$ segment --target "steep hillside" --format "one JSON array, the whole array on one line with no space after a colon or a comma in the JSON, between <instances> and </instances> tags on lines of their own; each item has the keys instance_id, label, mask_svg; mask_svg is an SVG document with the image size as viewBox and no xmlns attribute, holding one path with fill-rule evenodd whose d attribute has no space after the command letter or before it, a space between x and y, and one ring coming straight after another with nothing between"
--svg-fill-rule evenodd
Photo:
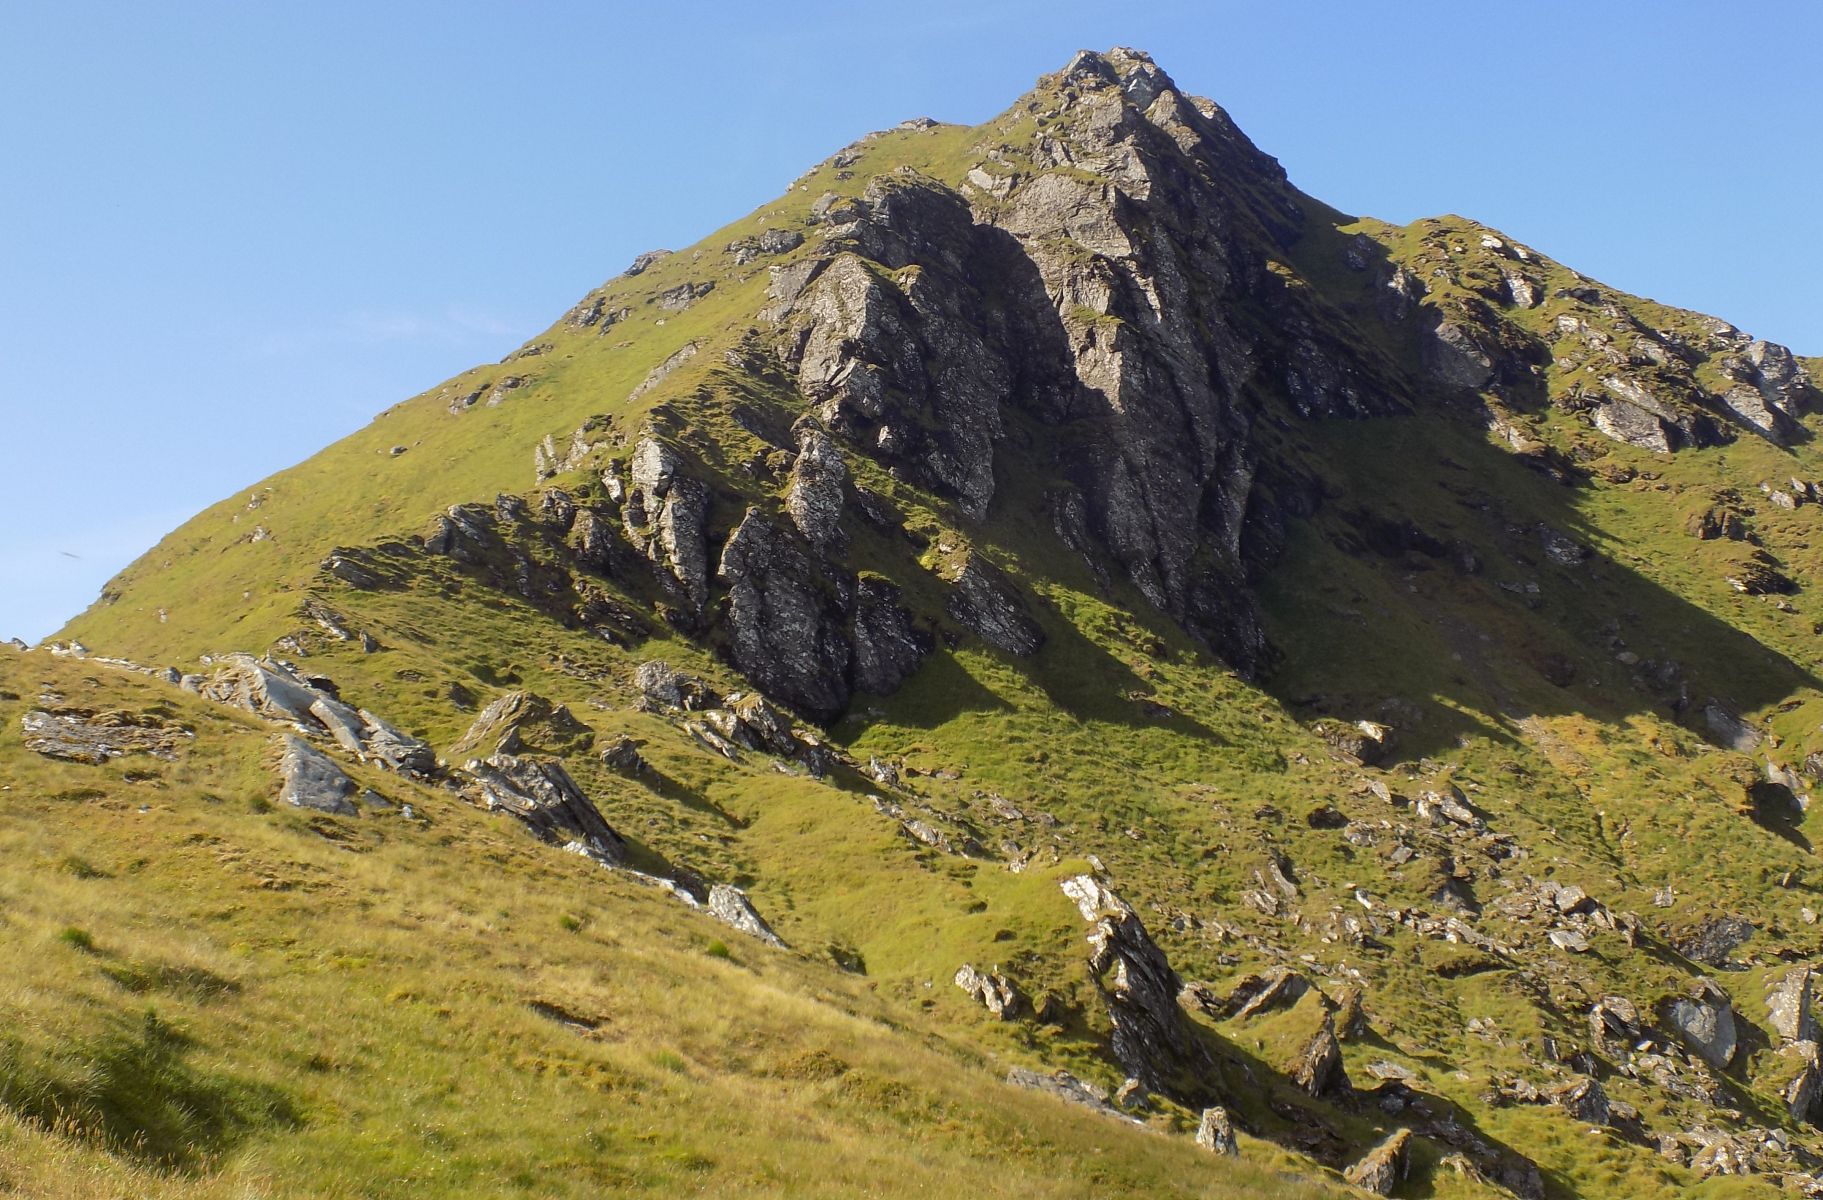
<instances>
[{"instance_id":1,"label":"steep hillside","mask_svg":"<svg viewBox=\"0 0 1823 1200\"><path fill-rule=\"evenodd\" d=\"M1448 216L1396 228L1307 198L1210 102L1185 96L1144 54L1083 54L996 119L970 129L916 121L846 147L757 213L686 250L644 256L516 353L388 410L368 429L194 518L116 580L55 648L8 659L9 868L21 1032L1 1080L14 1178L40 1186L356 1192L634 1187L1239 1193L1266 1187L1195 1145L1234 1125L1241 1165L1419 1195L1823 1194L1823 1082L1808 968L1823 952L1809 795L1823 769L1815 579L1820 365L1712 319L1622 294L1472 221ZM143 1104L84 1109L65 1098L123 1047L223 1110L195 1139ZM60 705L112 737L151 738L169 768L39 761ZM272 859L273 888L204 876L201 846ZM355 781L315 809L266 799L316 769ZM148 816L132 868L71 869ZM158 988L185 1006L181 1048L139 1011ZM352 1030L264 1033L294 1014L360 1010ZM261 719L291 728L299 745L281 762ZM155 982L195 966L233 989ZM362 809L359 786L415 813Z\"/></svg>"}]
</instances>

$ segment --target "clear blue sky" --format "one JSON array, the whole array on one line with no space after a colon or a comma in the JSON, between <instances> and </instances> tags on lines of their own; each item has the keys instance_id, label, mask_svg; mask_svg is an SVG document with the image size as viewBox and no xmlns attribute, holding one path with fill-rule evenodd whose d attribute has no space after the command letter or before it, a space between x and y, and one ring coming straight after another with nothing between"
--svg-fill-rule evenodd
<instances>
[{"instance_id":1,"label":"clear blue sky","mask_svg":"<svg viewBox=\"0 0 1823 1200\"><path fill-rule=\"evenodd\" d=\"M1400 221L1449 210L1478 218L1617 287L1723 316L1804 353L1823 353L1823 252L1812 232L1823 183L1823 4L1398 2L1394 4L940 0L911 3L427 3L5 0L0 17L0 636L41 637L89 603L107 577L192 512L354 430L382 407L518 345L643 249L687 243L777 194L804 168L860 134L917 114L970 123L989 117L1080 46L1148 48L1184 89L1216 98L1304 189L1343 209Z\"/></svg>"}]
</instances>

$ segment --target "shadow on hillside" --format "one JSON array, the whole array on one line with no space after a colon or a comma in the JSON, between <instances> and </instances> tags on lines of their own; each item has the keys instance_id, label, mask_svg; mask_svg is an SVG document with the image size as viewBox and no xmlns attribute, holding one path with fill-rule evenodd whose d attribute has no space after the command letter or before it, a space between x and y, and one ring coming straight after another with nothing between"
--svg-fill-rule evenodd
<instances>
[{"instance_id":1,"label":"shadow on hillside","mask_svg":"<svg viewBox=\"0 0 1823 1200\"><path fill-rule=\"evenodd\" d=\"M1291 530L1292 549L1261 587L1270 632L1284 660L1264 685L1301 718L1373 719L1396 727L1399 759L1445 754L1470 735L1517 745L1530 718L1583 715L1608 722L1649 711L1706 734L1698 716L1711 698L1736 714L1766 707L1818 682L1812 672L1599 549L1601 535L1573 505L1587 490L1556 482L1495 445L1466 417L1435 413L1310 428L1307 449L1330 488L1322 510ZM1686 553L1696 542L1666 520L1660 553ZM1761 822L1790 839L1796 829L1780 828L1775 815Z\"/></svg>"}]
</instances>

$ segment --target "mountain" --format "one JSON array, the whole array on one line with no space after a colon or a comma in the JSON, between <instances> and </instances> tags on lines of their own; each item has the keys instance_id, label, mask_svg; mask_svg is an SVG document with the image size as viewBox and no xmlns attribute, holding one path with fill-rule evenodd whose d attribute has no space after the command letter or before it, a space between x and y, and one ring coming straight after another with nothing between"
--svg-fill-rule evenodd
<instances>
[{"instance_id":1,"label":"mountain","mask_svg":"<svg viewBox=\"0 0 1823 1200\"><path fill-rule=\"evenodd\" d=\"M1084 53L982 126L911 121L840 150L759 211L687 249L644 255L516 352L383 412L369 428L195 517L127 570L49 647L0 656L10 1030L0 1052L0 1171L32 1194L483 1195L617 1192L1268 1195L1590 1196L1823 1194L1822 1081L1810 970L1823 954L1809 796L1823 770L1823 690L1815 676L1822 365L1714 319L1623 294L1467 218L1385 225L1309 198L1211 102L1187 96L1141 52Z\"/></svg>"}]
</instances>

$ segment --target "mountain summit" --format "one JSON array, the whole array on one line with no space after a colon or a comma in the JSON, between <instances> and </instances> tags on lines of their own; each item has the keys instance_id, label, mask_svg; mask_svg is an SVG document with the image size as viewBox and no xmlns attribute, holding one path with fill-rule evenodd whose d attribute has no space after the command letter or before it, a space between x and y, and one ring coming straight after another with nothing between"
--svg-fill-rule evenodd
<instances>
[{"instance_id":1,"label":"mountain summit","mask_svg":"<svg viewBox=\"0 0 1823 1200\"><path fill-rule=\"evenodd\" d=\"M1728 1174L1749 1194L1823 1194L1823 1085L1809 971L1823 954L1809 796L1823 772L1823 690L1816 678L1820 364L1713 319L1617 292L1496 231L1453 216L1396 227L1306 197L1215 103L1187 95L1144 53L1084 52L982 126L910 121L841 149L760 210L688 249L645 253L518 351L387 410L367 429L199 515L122 574L51 648L0 658L0 759L20 779L8 885L46 897L19 918L53 954L16 953L26 1033L0 1062L0 1097L31 1178L309 1195L408 1178L384 1194L495 1194L508 1176L545 1195L712 1185L727 1192L1073 1194L1064 1179L1157 1194L1317 1194L1345 1182L1385 1195L1660 1195ZM123 1053L158 1081L100 1089ZM350 1023L280 1019L302 1008L360 1014Z\"/></svg>"}]
</instances>

